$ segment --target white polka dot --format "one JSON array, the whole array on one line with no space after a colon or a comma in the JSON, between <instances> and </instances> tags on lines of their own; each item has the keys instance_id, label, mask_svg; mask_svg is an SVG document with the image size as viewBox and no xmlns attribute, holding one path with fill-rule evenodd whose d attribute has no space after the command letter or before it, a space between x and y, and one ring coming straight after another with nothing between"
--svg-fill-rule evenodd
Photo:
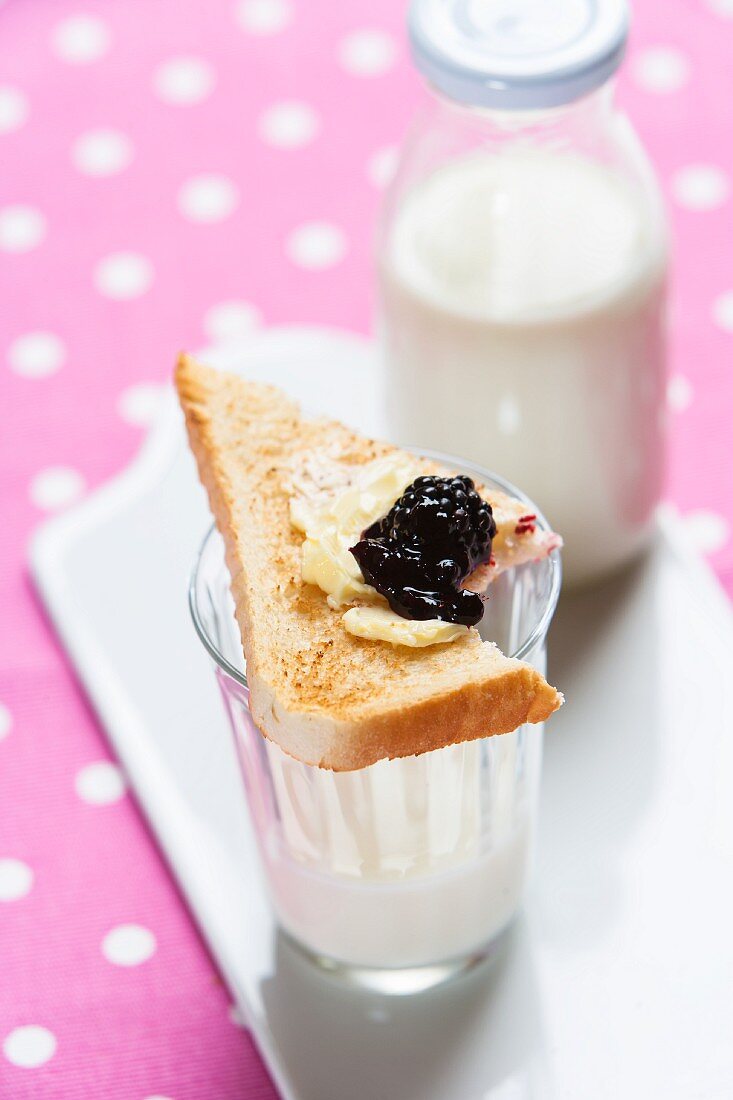
<instances>
[{"instance_id":1,"label":"white polka dot","mask_svg":"<svg viewBox=\"0 0 733 1100\"><path fill-rule=\"evenodd\" d=\"M716 14L726 18L733 18L733 0L706 0L707 6Z\"/></svg>"},{"instance_id":2,"label":"white polka dot","mask_svg":"<svg viewBox=\"0 0 733 1100\"><path fill-rule=\"evenodd\" d=\"M40 243L45 235L46 227L45 218L39 210L32 206L21 204L4 206L0 211L0 249L7 252L20 253L30 251Z\"/></svg>"},{"instance_id":3,"label":"white polka dot","mask_svg":"<svg viewBox=\"0 0 733 1100\"><path fill-rule=\"evenodd\" d=\"M369 179L374 186L381 189L389 185L393 178L396 170L398 158L398 150L396 146L389 146L378 150L370 157L367 163L367 172Z\"/></svg>"},{"instance_id":4,"label":"white polka dot","mask_svg":"<svg viewBox=\"0 0 733 1100\"><path fill-rule=\"evenodd\" d=\"M214 223L226 219L236 207L238 202L238 192L234 183L226 177L218 174L205 174L189 178L179 190L178 199L179 209L183 216L192 221L202 223Z\"/></svg>"},{"instance_id":5,"label":"white polka dot","mask_svg":"<svg viewBox=\"0 0 733 1100\"><path fill-rule=\"evenodd\" d=\"M0 902L7 902L21 899L29 893L32 887L34 877L32 869L22 861L12 858L0 858Z\"/></svg>"},{"instance_id":6,"label":"white polka dot","mask_svg":"<svg viewBox=\"0 0 733 1100\"><path fill-rule=\"evenodd\" d=\"M339 262L346 250L346 242L342 231L336 226L329 223L313 222L301 225L290 234L286 243L286 250L290 259L299 266L314 270L321 270L332 266Z\"/></svg>"},{"instance_id":7,"label":"white polka dot","mask_svg":"<svg viewBox=\"0 0 733 1100\"><path fill-rule=\"evenodd\" d=\"M111 254L100 261L94 270L94 281L99 292L110 298L119 299L132 299L145 293L153 280L153 269L149 260L143 255L131 252L121 252Z\"/></svg>"},{"instance_id":8,"label":"white polka dot","mask_svg":"<svg viewBox=\"0 0 733 1100\"><path fill-rule=\"evenodd\" d=\"M105 805L119 801L125 793L126 787L125 780L121 771L116 765L108 761L98 761L87 765L78 772L75 778L75 789L77 794L83 801L93 805Z\"/></svg>"},{"instance_id":9,"label":"white polka dot","mask_svg":"<svg viewBox=\"0 0 733 1100\"><path fill-rule=\"evenodd\" d=\"M57 1043L54 1034L46 1028L38 1025L28 1025L15 1028L9 1033L4 1040L2 1049L6 1059L13 1065L23 1068L37 1068L50 1060L56 1051Z\"/></svg>"},{"instance_id":10,"label":"white polka dot","mask_svg":"<svg viewBox=\"0 0 733 1100\"><path fill-rule=\"evenodd\" d=\"M685 536L694 548L703 553L712 553L722 548L728 540L729 534L729 526L727 521L721 514L705 509L699 509L687 513L682 517L683 521Z\"/></svg>"},{"instance_id":11,"label":"white polka dot","mask_svg":"<svg viewBox=\"0 0 733 1100\"><path fill-rule=\"evenodd\" d=\"M124 169L133 158L133 149L131 141L124 133L111 129L98 129L89 131L79 136L72 146L72 161L79 171L92 176L104 176L116 174Z\"/></svg>"},{"instance_id":12,"label":"white polka dot","mask_svg":"<svg viewBox=\"0 0 733 1100\"><path fill-rule=\"evenodd\" d=\"M252 34L261 35L268 35L280 32L292 21L292 7L288 0L240 0L235 9L236 18L242 29Z\"/></svg>"},{"instance_id":13,"label":"white polka dot","mask_svg":"<svg viewBox=\"0 0 733 1100\"><path fill-rule=\"evenodd\" d=\"M4 704L0 702L0 742L9 734L13 724L12 715L10 709Z\"/></svg>"},{"instance_id":14,"label":"white polka dot","mask_svg":"<svg viewBox=\"0 0 733 1100\"><path fill-rule=\"evenodd\" d=\"M152 932L143 926L135 924L124 924L115 927L106 934L102 942L102 953L109 962L119 966L130 967L138 965L148 960L154 953L156 949L156 941Z\"/></svg>"},{"instance_id":15,"label":"white polka dot","mask_svg":"<svg viewBox=\"0 0 733 1100\"><path fill-rule=\"evenodd\" d=\"M667 402L670 409L677 412L681 412L687 409L691 403L693 396L693 389L689 380L685 376L677 374L669 379L667 387Z\"/></svg>"},{"instance_id":16,"label":"white polka dot","mask_svg":"<svg viewBox=\"0 0 733 1100\"><path fill-rule=\"evenodd\" d=\"M306 103L295 101L289 101L273 105L262 114L258 122L258 132L264 141L273 146L283 148L295 148L303 146L312 141L321 126L316 111Z\"/></svg>"},{"instance_id":17,"label":"white polka dot","mask_svg":"<svg viewBox=\"0 0 733 1100\"><path fill-rule=\"evenodd\" d=\"M11 86L0 86L0 134L9 133L21 127L28 117L29 109L26 97L19 89Z\"/></svg>"},{"instance_id":18,"label":"white polka dot","mask_svg":"<svg viewBox=\"0 0 733 1100\"><path fill-rule=\"evenodd\" d=\"M30 486L30 498L37 507L49 511L54 511L66 507L78 499L83 493L85 486L84 478L77 470L67 467L60 466L48 468L39 472L32 480Z\"/></svg>"},{"instance_id":19,"label":"white polka dot","mask_svg":"<svg viewBox=\"0 0 733 1100\"><path fill-rule=\"evenodd\" d=\"M139 383L129 387L123 391L118 400L117 407L120 417L130 424L137 426L147 426L153 423L160 408L166 390L164 386L152 383Z\"/></svg>"},{"instance_id":20,"label":"white polka dot","mask_svg":"<svg viewBox=\"0 0 733 1100\"><path fill-rule=\"evenodd\" d=\"M645 90L656 93L666 93L673 92L684 86L689 78L690 65L684 54L676 48L659 46L647 49L638 54L632 63L631 72L636 83Z\"/></svg>"},{"instance_id":21,"label":"white polka dot","mask_svg":"<svg viewBox=\"0 0 733 1100\"><path fill-rule=\"evenodd\" d=\"M713 318L716 324L725 331L733 332L733 291L728 291L718 296L713 303Z\"/></svg>"},{"instance_id":22,"label":"white polka dot","mask_svg":"<svg viewBox=\"0 0 733 1100\"><path fill-rule=\"evenodd\" d=\"M62 60L75 64L84 64L98 60L108 51L110 42L109 30L102 20L86 14L78 14L67 18L58 24L53 33L52 42L55 52Z\"/></svg>"},{"instance_id":23,"label":"white polka dot","mask_svg":"<svg viewBox=\"0 0 733 1100\"><path fill-rule=\"evenodd\" d=\"M338 51L338 58L343 68L353 75L364 76L380 75L391 68L396 58L396 46L394 41L387 33L377 30L362 30L351 33L341 41Z\"/></svg>"},{"instance_id":24,"label":"white polka dot","mask_svg":"<svg viewBox=\"0 0 733 1100\"><path fill-rule=\"evenodd\" d=\"M46 377L58 371L66 360L66 349L60 338L53 333L45 332L31 332L18 337L12 342L8 350L8 361L12 370L19 375L32 379Z\"/></svg>"},{"instance_id":25,"label":"white polka dot","mask_svg":"<svg viewBox=\"0 0 733 1100\"><path fill-rule=\"evenodd\" d=\"M211 307L206 313L203 320L203 326L207 336L214 342L221 343L242 338L247 336L261 324L261 312L251 303L245 301L231 300L219 303Z\"/></svg>"},{"instance_id":26,"label":"white polka dot","mask_svg":"<svg viewBox=\"0 0 733 1100\"><path fill-rule=\"evenodd\" d=\"M161 64L154 73L153 86L158 96L167 103L179 105L186 105L202 102L211 92L215 83L215 73L211 66L204 60L194 57L178 57Z\"/></svg>"},{"instance_id":27,"label":"white polka dot","mask_svg":"<svg viewBox=\"0 0 733 1100\"><path fill-rule=\"evenodd\" d=\"M729 183L725 172L716 166L700 164L686 166L674 173L671 183L672 194L679 205L691 210L708 210L720 206L729 195Z\"/></svg>"},{"instance_id":28,"label":"white polka dot","mask_svg":"<svg viewBox=\"0 0 733 1100\"><path fill-rule=\"evenodd\" d=\"M233 1003L229 1008L228 1013L228 1017L231 1023L238 1028L247 1029L248 1025L238 1005Z\"/></svg>"},{"instance_id":29,"label":"white polka dot","mask_svg":"<svg viewBox=\"0 0 733 1100\"><path fill-rule=\"evenodd\" d=\"M520 427L521 421L521 415L519 407L515 399L508 395L501 398L497 406L497 425L501 434L510 435L516 433Z\"/></svg>"}]
</instances>

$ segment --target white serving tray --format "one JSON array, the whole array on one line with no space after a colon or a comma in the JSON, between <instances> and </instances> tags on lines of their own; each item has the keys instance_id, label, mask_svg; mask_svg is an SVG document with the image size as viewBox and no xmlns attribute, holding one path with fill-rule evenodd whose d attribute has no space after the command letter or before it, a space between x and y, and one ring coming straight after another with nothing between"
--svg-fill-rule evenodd
<instances>
[{"instance_id":1,"label":"white serving tray","mask_svg":"<svg viewBox=\"0 0 733 1100\"><path fill-rule=\"evenodd\" d=\"M391 999L350 990L316 971L278 935L263 892L232 745L213 675L188 618L187 575L209 518L171 394L136 463L80 505L43 525L32 542L31 565L37 585L184 894L286 1100L729 1100L733 1093L733 624L728 603L705 566L685 548L674 512L662 515L656 549L647 562L604 589L563 599L550 640L551 677L569 701L548 727L538 856L531 894L499 963L426 995ZM334 414L375 435L382 430L379 372L370 346L354 336L315 329L279 329L241 345L207 352L207 361L282 384L314 410Z\"/></svg>"}]
</instances>

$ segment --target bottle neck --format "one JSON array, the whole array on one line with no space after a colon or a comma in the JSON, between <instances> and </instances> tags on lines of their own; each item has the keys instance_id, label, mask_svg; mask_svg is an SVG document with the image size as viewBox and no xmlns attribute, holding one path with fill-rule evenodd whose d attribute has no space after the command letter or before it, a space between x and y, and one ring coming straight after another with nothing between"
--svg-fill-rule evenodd
<instances>
[{"instance_id":1,"label":"bottle neck","mask_svg":"<svg viewBox=\"0 0 733 1100\"><path fill-rule=\"evenodd\" d=\"M456 128L488 142L500 142L518 140L535 144L568 144L586 148L595 145L608 128L613 114L614 82L608 81L590 94L568 104L553 108L525 111L488 109L451 100L431 87L429 112L434 125Z\"/></svg>"}]
</instances>

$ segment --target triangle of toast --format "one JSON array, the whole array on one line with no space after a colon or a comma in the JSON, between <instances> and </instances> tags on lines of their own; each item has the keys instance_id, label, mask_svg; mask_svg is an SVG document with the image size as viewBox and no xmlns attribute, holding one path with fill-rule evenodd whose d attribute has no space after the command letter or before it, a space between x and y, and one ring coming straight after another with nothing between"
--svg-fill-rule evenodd
<instances>
[{"instance_id":1,"label":"triangle of toast","mask_svg":"<svg viewBox=\"0 0 733 1100\"><path fill-rule=\"evenodd\" d=\"M296 404L278 389L209 368L183 354L177 365L175 379L190 441L219 531L223 536L246 663L252 715L261 732L289 754L309 764L337 770L359 769L382 759L417 754L454 743L512 731L525 722L540 723L561 705L562 698L531 665L505 656L473 630L452 643L416 649L357 638L345 631L340 614L329 607L322 590L302 582L299 568L303 535L291 526L289 511L293 473L304 456L325 449L350 470L397 449L361 436L334 421L303 419ZM523 511L521 502L513 502L512 525ZM502 544L501 523L495 546Z\"/></svg>"}]
</instances>

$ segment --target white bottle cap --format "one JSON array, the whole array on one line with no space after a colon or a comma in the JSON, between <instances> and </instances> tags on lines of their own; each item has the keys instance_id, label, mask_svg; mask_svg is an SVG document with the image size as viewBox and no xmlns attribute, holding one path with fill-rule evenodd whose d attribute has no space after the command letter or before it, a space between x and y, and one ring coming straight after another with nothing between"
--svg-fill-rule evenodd
<instances>
[{"instance_id":1,"label":"white bottle cap","mask_svg":"<svg viewBox=\"0 0 733 1100\"><path fill-rule=\"evenodd\" d=\"M538 110L571 102L604 83L618 67L625 48L629 18L626 0L412 0L409 15L409 30L415 64L432 85L451 99L477 106L509 110Z\"/></svg>"}]
</instances>

